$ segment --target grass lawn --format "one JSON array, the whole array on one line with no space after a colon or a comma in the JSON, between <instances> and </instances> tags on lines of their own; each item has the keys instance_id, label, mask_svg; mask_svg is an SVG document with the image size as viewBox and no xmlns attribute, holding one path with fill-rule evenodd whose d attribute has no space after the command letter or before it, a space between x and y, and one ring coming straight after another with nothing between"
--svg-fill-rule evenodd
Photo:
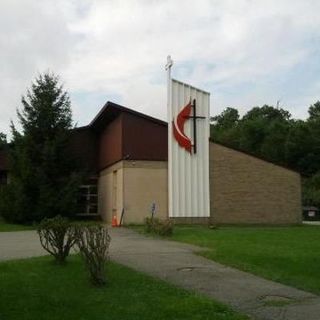
<instances>
[{"instance_id":1,"label":"grass lawn","mask_svg":"<svg viewBox=\"0 0 320 320\"><path fill-rule=\"evenodd\" d=\"M248 318L232 311L225 306L203 297L172 286L164 282L150 277L114 263L109 264L108 273L109 285L103 288L94 288L89 284L85 270L79 256L72 256L64 267L54 264L51 257L46 257L12 261L0 263L0 319L9 320L39 320L44 319L49 320L74 319L79 320L128 319L132 320L155 319L190 319L243 320Z\"/></svg>"},{"instance_id":2,"label":"grass lawn","mask_svg":"<svg viewBox=\"0 0 320 320\"><path fill-rule=\"evenodd\" d=\"M223 227L212 230L204 226L176 226L174 230L173 240L190 243L211 249L203 252L202 255L208 258L239 269L253 273L257 275L312 292L320 294L320 226L308 226L279 227Z\"/></svg>"},{"instance_id":3,"label":"grass lawn","mask_svg":"<svg viewBox=\"0 0 320 320\"><path fill-rule=\"evenodd\" d=\"M15 224L11 224L6 222L0 217L0 232L18 231L29 230L31 230L35 228L34 226L26 225Z\"/></svg>"},{"instance_id":4,"label":"grass lawn","mask_svg":"<svg viewBox=\"0 0 320 320\"><path fill-rule=\"evenodd\" d=\"M31 225L15 224L5 222L4 219L3 220L0 216L0 232L22 231L27 230L35 230L36 228L36 223L35 225ZM84 223L88 224L99 223L101 222L98 220L97 221L93 220L71 220L75 223Z\"/></svg>"}]
</instances>

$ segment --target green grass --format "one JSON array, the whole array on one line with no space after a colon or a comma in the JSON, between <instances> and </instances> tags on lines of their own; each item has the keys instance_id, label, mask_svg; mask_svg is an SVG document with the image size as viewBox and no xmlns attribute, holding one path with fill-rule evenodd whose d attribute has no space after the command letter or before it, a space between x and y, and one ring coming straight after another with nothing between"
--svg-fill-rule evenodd
<instances>
[{"instance_id":1,"label":"green grass","mask_svg":"<svg viewBox=\"0 0 320 320\"><path fill-rule=\"evenodd\" d=\"M168 319L190 319L243 320L248 318L232 311L227 307L206 298L178 288L130 269L114 263L110 263L107 271L108 279L108 285L103 288L94 288L88 281L86 272L78 256L72 256L65 266L59 266L53 263L51 257L34 258L0 263L0 320L33 320L37 319L56 320L66 319L71 320L101 320L106 319L110 320L117 319L121 320Z\"/></svg>"},{"instance_id":2,"label":"green grass","mask_svg":"<svg viewBox=\"0 0 320 320\"><path fill-rule=\"evenodd\" d=\"M30 225L16 224L8 223L3 219L0 216L0 232L5 232L20 231L31 230L35 230L37 225L36 224ZM99 220L87 220L84 219L80 220L72 220L73 223L78 224L87 224L104 223Z\"/></svg>"},{"instance_id":3,"label":"green grass","mask_svg":"<svg viewBox=\"0 0 320 320\"><path fill-rule=\"evenodd\" d=\"M17 231L30 230L35 229L35 227L30 225L27 225L13 224L5 222L0 216L0 232L6 232Z\"/></svg>"},{"instance_id":4,"label":"green grass","mask_svg":"<svg viewBox=\"0 0 320 320\"><path fill-rule=\"evenodd\" d=\"M172 238L174 240L209 248L209 250L201 252L201 255L224 264L276 281L319 294L320 294L320 227L316 226L267 227L223 227L212 230L204 226L176 226Z\"/></svg>"}]
</instances>

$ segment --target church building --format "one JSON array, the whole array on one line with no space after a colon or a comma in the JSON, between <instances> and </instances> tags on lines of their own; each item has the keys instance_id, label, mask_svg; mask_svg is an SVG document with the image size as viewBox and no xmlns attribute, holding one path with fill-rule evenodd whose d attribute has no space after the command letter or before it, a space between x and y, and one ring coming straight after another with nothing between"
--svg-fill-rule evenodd
<instances>
[{"instance_id":1,"label":"church building","mask_svg":"<svg viewBox=\"0 0 320 320\"><path fill-rule=\"evenodd\" d=\"M81 214L97 214L109 224L115 215L121 224L140 223L153 212L155 217L164 219L169 217L168 210L168 123L111 102L107 103L89 125L75 129L72 140L71 149L77 160L88 173L90 183L83 186L86 199L92 199ZM209 189L210 207L209 216L203 217L186 215L171 217L177 223L255 224L295 224L301 222L301 181L299 173L248 154L239 150L235 150L208 139L209 161Z\"/></svg>"}]
</instances>

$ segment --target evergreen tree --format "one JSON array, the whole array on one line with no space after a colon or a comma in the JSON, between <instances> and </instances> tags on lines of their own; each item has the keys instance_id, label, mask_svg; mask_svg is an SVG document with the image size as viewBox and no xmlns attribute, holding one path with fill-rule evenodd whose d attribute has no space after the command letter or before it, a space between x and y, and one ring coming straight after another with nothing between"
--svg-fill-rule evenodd
<instances>
[{"instance_id":1,"label":"evergreen tree","mask_svg":"<svg viewBox=\"0 0 320 320\"><path fill-rule=\"evenodd\" d=\"M5 145L7 144L7 139L5 134L0 132L0 148Z\"/></svg>"},{"instance_id":2,"label":"evergreen tree","mask_svg":"<svg viewBox=\"0 0 320 320\"><path fill-rule=\"evenodd\" d=\"M72 127L72 113L68 94L59 83L59 78L50 72L38 76L26 95L22 97L22 109L17 112L22 130L21 134L12 123L12 134L13 138L10 159L11 182L2 196L2 215L8 220L16 222L27 222L38 221L45 217L51 217L57 215L71 216L75 213L77 192L79 180L79 176L75 171L74 164L68 153L68 144Z\"/></svg>"}]
</instances>

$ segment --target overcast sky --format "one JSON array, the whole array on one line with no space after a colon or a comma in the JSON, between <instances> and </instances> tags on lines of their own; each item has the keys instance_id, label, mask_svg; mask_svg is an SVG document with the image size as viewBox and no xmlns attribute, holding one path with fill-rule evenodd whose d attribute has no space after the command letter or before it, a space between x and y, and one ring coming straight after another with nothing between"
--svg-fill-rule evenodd
<instances>
[{"instance_id":1,"label":"overcast sky","mask_svg":"<svg viewBox=\"0 0 320 320\"><path fill-rule=\"evenodd\" d=\"M175 63L172 71L174 77L211 92L211 114L217 114L227 107L236 107L243 113L253 106L265 104L275 105L280 99L280 106L288 108L295 118L306 118L309 105L320 99L320 0L294 0L259 1L247 0L147 1L40 0L0 0L0 94L1 108L0 131L8 133L10 119L16 121L16 108L21 106L20 99L38 72L50 70L60 75L71 97L75 121L80 125L88 124L105 102L109 100L166 120L166 74L164 68L167 55L171 54Z\"/></svg>"}]
</instances>

